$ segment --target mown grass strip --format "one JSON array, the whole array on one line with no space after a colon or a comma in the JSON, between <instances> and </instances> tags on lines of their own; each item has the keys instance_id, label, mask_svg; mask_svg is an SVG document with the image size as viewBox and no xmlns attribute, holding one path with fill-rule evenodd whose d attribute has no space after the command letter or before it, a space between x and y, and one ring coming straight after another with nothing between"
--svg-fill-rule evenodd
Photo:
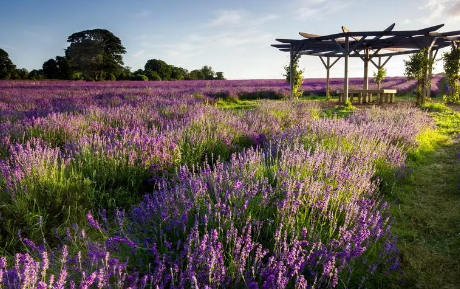
<instances>
[{"instance_id":1,"label":"mown grass strip","mask_svg":"<svg viewBox=\"0 0 460 289\"><path fill-rule=\"evenodd\" d=\"M391 288L459 288L460 283L460 163L458 156L460 149L458 138L460 131L460 114L441 104L430 104L424 107L429 110L436 123L436 130L428 130L419 136L419 147L409 155L407 164L412 171L409 175L393 187L390 198L393 203L392 210L395 221L393 229L398 236L398 242L401 252L401 263L404 274L402 279L393 280Z\"/></svg>"}]
</instances>

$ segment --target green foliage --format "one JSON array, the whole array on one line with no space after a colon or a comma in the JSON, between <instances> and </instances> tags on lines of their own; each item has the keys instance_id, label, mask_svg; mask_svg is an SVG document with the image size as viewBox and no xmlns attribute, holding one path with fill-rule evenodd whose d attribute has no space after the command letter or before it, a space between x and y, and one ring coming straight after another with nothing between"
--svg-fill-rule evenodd
<instances>
[{"instance_id":1,"label":"green foliage","mask_svg":"<svg viewBox=\"0 0 460 289\"><path fill-rule=\"evenodd\" d=\"M171 76L171 80L183 80L187 77L188 73L189 72L185 69L181 67L171 66L172 71Z\"/></svg>"},{"instance_id":2,"label":"green foliage","mask_svg":"<svg viewBox=\"0 0 460 289\"><path fill-rule=\"evenodd\" d=\"M205 78L205 77L201 70L195 69L190 72L188 77L187 78L187 79L192 80L204 80Z\"/></svg>"},{"instance_id":3,"label":"green foliage","mask_svg":"<svg viewBox=\"0 0 460 289\"><path fill-rule=\"evenodd\" d=\"M426 86L425 79L427 79L427 74L429 70L431 70L434 61L430 61L427 49L422 49L417 53L411 55L408 61L404 61L405 65L405 74L409 79L417 81L417 104L424 104L425 100L425 96L423 95L423 91Z\"/></svg>"},{"instance_id":4,"label":"green foliage","mask_svg":"<svg viewBox=\"0 0 460 289\"><path fill-rule=\"evenodd\" d=\"M352 105L352 103L350 99L349 99L348 98L344 105L344 109L347 110L352 110L356 108Z\"/></svg>"},{"instance_id":5,"label":"green foliage","mask_svg":"<svg viewBox=\"0 0 460 289\"><path fill-rule=\"evenodd\" d=\"M202 73L205 80L210 80L214 79L214 72L210 66L204 66L200 69Z\"/></svg>"},{"instance_id":6,"label":"green foliage","mask_svg":"<svg viewBox=\"0 0 460 289\"><path fill-rule=\"evenodd\" d=\"M57 64L57 63L54 59L50 59L43 63L42 68L45 78L50 79L58 79L59 75L59 70Z\"/></svg>"},{"instance_id":7,"label":"green foliage","mask_svg":"<svg viewBox=\"0 0 460 289\"><path fill-rule=\"evenodd\" d=\"M161 81L162 79L160 75L159 75L157 71L145 70L145 74L148 78L150 80L157 81Z\"/></svg>"},{"instance_id":8,"label":"green foliage","mask_svg":"<svg viewBox=\"0 0 460 289\"><path fill-rule=\"evenodd\" d=\"M66 57L56 56L56 58L54 59L49 59L48 61L44 62L42 67L43 69L44 76L48 79L71 79L70 64L67 58Z\"/></svg>"},{"instance_id":9,"label":"green foliage","mask_svg":"<svg viewBox=\"0 0 460 289\"><path fill-rule=\"evenodd\" d=\"M116 74L122 67L123 63L122 56L126 51L119 38L109 31L104 29L95 29L91 30L87 30L75 33L68 37L69 46L65 52L67 59L69 59L71 67L74 70L82 73L87 80L104 80L104 75L111 73Z\"/></svg>"},{"instance_id":10,"label":"green foliage","mask_svg":"<svg viewBox=\"0 0 460 289\"><path fill-rule=\"evenodd\" d=\"M387 71L384 67L380 67L374 75L374 82L377 83L378 87L379 90L380 88L381 81L383 81L385 79Z\"/></svg>"},{"instance_id":11,"label":"green foliage","mask_svg":"<svg viewBox=\"0 0 460 289\"><path fill-rule=\"evenodd\" d=\"M296 57L293 61L293 72L294 76L293 89L293 95L296 99L297 98L303 95L303 92L299 90L302 85L303 81L303 73L304 71L299 69L299 58L301 57ZM285 71L284 77L285 76L287 82L290 83L291 75L290 66L288 65L284 67Z\"/></svg>"},{"instance_id":12,"label":"green foliage","mask_svg":"<svg viewBox=\"0 0 460 289\"><path fill-rule=\"evenodd\" d=\"M446 74L447 83L450 89L448 94L444 96L444 100L451 103L460 102L460 88L458 83L460 78L460 47L454 47L453 45L451 51L444 53L443 57L444 65L444 70Z\"/></svg>"},{"instance_id":13,"label":"green foliage","mask_svg":"<svg viewBox=\"0 0 460 289\"><path fill-rule=\"evenodd\" d=\"M42 80L46 77L45 76L42 69L38 70L34 69L35 70L30 71L28 76L30 80Z\"/></svg>"},{"instance_id":14,"label":"green foliage","mask_svg":"<svg viewBox=\"0 0 460 289\"><path fill-rule=\"evenodd\" d=\"M220 80L225 80L223 73L224 72L216 72L215 74L215 78L213 79Z\"/></svg>"},{"instance_id":15,"label":"green foliage","mask_svg":"<svg viewBox=\"0 0 460 289\"><path fill-rule=\"evenodd\" d=\"M172 67L169 65L164 61L156 59L149 59L145 65L144 69L147 71L157 72L160 78L160 80L169 80L171 77L172 71Z\"/></svg>"},{"instance_id":16,"label":"green foliage","mask_svg":"<svg viewBox=\"0 0 460 289\"><path fill-rule=\"evenodd\" d=\"M116 76L112 73L108 73L105 78L105 80L110 81L116 81Z\"/></svg>"},{"instance_id":17,"label":"green foliage","mask_svg":"<svg viewBox=\"0 0 460 289\"><path fill-rule=\"evenodd\" d=\"M13 73L11 74L10 78L14 80L23 80L28 79L28 73L27 69L23 68L19 69L14 69Z\"/></svg>"},{"instance_id":18,"label":"green foliage","mask_svg":"<svg viewBox=\"0 0 460 289\"><path fill-rule=\"evenodd\" d=\"M117 74L115 75L118 80L130 80L132 76L131 68L128 66L126 66L119 69Z\"/></svg>"},{"instance_id":19,"label":"green foliage","mask_svg":"<svg viewBox=\"0 0 460 289\"><path fill-rule=\"evenodd\" d=\"M10 59L8 53L4 50L0 48L0 79L9 79L11 75L14 71L16 68L16 67Z\"/></svg>"},{"instance_id":20,"label":"green foliage","mask_svg":"<svg viewBox=\"0 0 460 289\"><path fill-rule=\"evenodd\" d=\"M136 74L132 76L131 80L137 80L144 81L148 81L149 79L148 77L142 74Z\"/></svg>"}]
</instances>

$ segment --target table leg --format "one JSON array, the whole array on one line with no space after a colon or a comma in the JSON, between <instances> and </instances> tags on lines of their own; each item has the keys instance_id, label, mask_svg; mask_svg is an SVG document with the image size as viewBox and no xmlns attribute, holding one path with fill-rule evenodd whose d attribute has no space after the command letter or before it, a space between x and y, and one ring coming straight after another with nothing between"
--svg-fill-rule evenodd
<instances>
[{"instance_id":1,"label":"table leg","mask_svg":"<svg viewBox=\"0 0 460 289\"><path fill-rule=\"evenodd\" d=\"M379 103L382 104L383 102L383 93L377 93L377 95L379 99Z\"/></svg>"}]
</instances>

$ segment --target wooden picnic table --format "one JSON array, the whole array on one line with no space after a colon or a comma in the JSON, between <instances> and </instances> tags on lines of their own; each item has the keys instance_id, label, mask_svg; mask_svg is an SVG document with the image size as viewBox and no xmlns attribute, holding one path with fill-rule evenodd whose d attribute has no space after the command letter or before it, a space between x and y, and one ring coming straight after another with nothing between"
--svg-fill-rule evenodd
<instances>
[{"instance_id":1,"label":"wooden picnic table","mask_svg":"<svg viewBox=\"0 0 460 289\"><path fill-rule=\"evenodd\" d=\"M353 102L353 99L355 95L358 97L358 103L362 104L362 101L369 103L371 103L373 94L375 94L380 103L383 103L385 97L385 102L392 103L393 103L395 94L397 93L397 90L391 89L372 89L364 90L360 89L362 90L349 90L350 101ZM342 103L344 102L344 91L342 90L337 90L337 94L339 95L339 102Z\"/></svg>"}]
</instances>

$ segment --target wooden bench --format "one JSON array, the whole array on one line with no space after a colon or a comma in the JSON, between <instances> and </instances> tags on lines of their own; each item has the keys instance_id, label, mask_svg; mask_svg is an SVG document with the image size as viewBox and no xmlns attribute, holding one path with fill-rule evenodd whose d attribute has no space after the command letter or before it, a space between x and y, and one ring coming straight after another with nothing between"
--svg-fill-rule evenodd
<instances>
[{"instance_id":1,"label":"wooden bench","mask_svg":"<svg viewBox=\"0 0 460 289\"><path fill-rule=\"evenodd\" d=\"M352 102L355 95L356 95L358 99L358 103L360 104L363 102L371 103L373 99L372 98L372 97L374 93L377 97L379 103L383 103L385 98L385 102L392 103L393 103L395 94L397 93L397 90L391 89L370 89L366 90L349 90L349 95L351 103ZM336 91L339 96L339 102L342 103L344 102L344 94L343 90L338 90ZM367 100L366 98L367 95Z\"/></svg>"}]
</instances>

